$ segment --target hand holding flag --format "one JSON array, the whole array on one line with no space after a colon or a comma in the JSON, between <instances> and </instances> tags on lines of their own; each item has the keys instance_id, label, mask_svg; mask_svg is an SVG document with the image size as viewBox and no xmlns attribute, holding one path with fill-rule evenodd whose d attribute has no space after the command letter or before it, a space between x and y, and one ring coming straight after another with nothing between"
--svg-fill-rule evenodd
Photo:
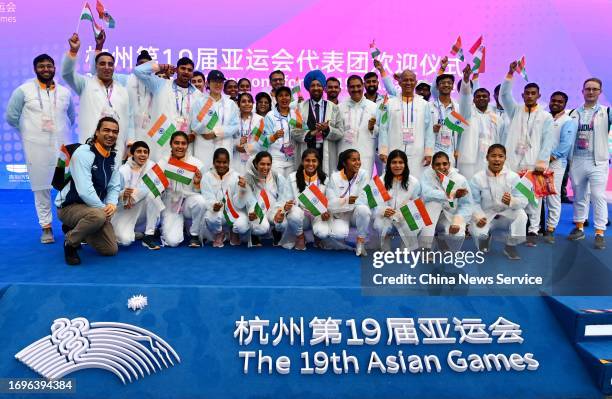
<instances>
[{"instance_id":1,"label":"hand holding flag","mask_svg":"<svg viewBox=\"0 0 612 399\"><path fill-rule=\"evenodd\" d=\"M526 62L525 60L525 56L521 56L523 57L519 60L517 62L515 70L528 82L528 79L525 66Z\"/></svg>"},{"instance_id":2,"label":"hand holding flag","mask_svg":"<svg viewBox=\"0 0 612 399\"><path fill-rule=\"evenodd\" d=\"M113 29L115 26L115 21L105 8L103 4L98 0L96 2L96 9L98 13L99 18L105 21L108 28Z\"/></svg>"}]
</instances>

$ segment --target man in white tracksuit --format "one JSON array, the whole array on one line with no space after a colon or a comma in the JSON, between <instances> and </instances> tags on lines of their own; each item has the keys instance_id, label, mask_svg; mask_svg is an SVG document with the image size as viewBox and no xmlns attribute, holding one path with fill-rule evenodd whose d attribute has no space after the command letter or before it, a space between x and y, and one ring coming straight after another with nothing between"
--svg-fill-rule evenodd
<instances>
[{"instance_id":1,"label":"man in white tracksuit","mask_svg":"<svg viewBox=\"0 0 612 399\"><path fill-rule=\"evenodd\" d=\"M375 126L377 105L363 96L363 80L357 75L352 75L347 80L347 86L350 96L339 104L340 113L343 119L343 123L345 131L343 139L338 142L338 154L348 149L353 148L359 151L362 165L361 168L371 175L376 155L377 126Z\"/></svg>"},{"instance_id":2,"label":"man in white tracksuit","mask_svg":"<svg viewBox=\"0 0 612 399\"><path fill-rule=\"evenodd\" d=\"M553 119L551 115L538 105L537 100L541 97L538 85L534 83L528 83L525 87L522 95L525 105L520 107L514 99L512 92L513 75L517 65L516 61L511 64L506 78L501 87L501 102L510 120L510 124L506 130L505 145L507 152L507 167L517 173L528 170L538 173L542 172L548 167L553 141ZM529 218L529 227L527 235L527 244L534 247L537 243L537 238L540 225L542 198L537 198L537 205L529 204L525 210Z\"/></svg>"},{"instance_id":3,"label":"man in white tracksuit","mask_svg":"<svg viewBox=\"0 0 612 399\"><path fill-rule=\"evenodd\" d=\"M6 120L10 125L19 130L22 140L31 188L34 194L35 204L39 223L43 231L41 238L41 243L53 243L54 239L51 227L52 217L50 188L60 146L70 139L71 127L74 123L75 114L70 92L67 88L54 82L55 68L54 60L46 54L41 54L35 58L33 62L36 78L28 81L17 88L11 95L6 111Z\"/></svg>"},{"instance_id":4,"label":"man in white tracksuit","mask_svg":"<svg viewBox=\"0 0 612 399\"><path fill-rule=\"evenodd\" d=\"M189 135L192 111L195 107L196 101L204 95L190 83L193 76L194 64L189 58L183 57L177 61L176 67L165 64L160 64L155 61L147 62L138 66L134 70L134 74L152 94L151 119L151 125L157 121L162 114L166 116L167 120L174 124L177 131L182 131ZM145 141L151 149L151 159L155 162L170 155L170 146L168 141L161 146L147 136ZM173 80L160 79L155 73L161 72L172 75L176 72L177 77Z\"/></svg>"},{"instance_id":5,"label":"man in white tracksuit","mask_svg":"<svg viewBox=\"0 0 612 399\"><path fill-rule=\"evenodd\" d=\"M152 142L147 134L153 124L151 118L153 99L152 93L142 80L138 79L134 73L128 74L114 73L113 78L116 82L124 86L128 91L130 107L133 120L134 134L133 141L146 141L151 148ZM99 36L95 38L96 43L95 54L96 55L103 51L104 44L106 40L106 33L103 29ZM136 61L136 67L146 62L152 61L152 57L147 50L142 50L138 55ZM96 73L96 68L93 56L91 59L91 71L94 76ZM164 78L155 76L160 80L164 80Z\"/></svg>"},{"instance_id":6,"label":"man in white tracksuit","mask_svg":"<svg viewBox=\"0 0 612 399\"><path fill-rule=\"evenodd\" d=\"M561 208L561 187L564 173L566 168L568 155L575 139L577 125L568 114L565 109L569 97L563 92L557 91L550 96L549 108L554 119L553 124L553 151L551 152L549 169L554 172L554 185L556 194L547 196L546 203L548 210L546 221L546 229L544 233L544 239L551 244L554 243L554 232L560 220Z\"/></svg>"},{"instance_id":7,"label":"man in white tracksuit","mask_svg":"<svg viewBox=\"0 0 612 399\"><path fill-rule=\"evenodd\" d=\"M84 76L76 72L77 55L81 45L79 37L75 32L69 40L70 50L63 58L62 67L62 79L80 96L78 125L79 137L79 142L84 143L95 131L98 122L102 117L109 116L117 120L119 124L119 136L116 143L116 159L118 166L124 158L126 148L133 140L133 123L128 93L125 87L120 84L115 84L113 77L115 60L111 53L103 52L96 55L95 59L97 76L93 77Z\"/></svg>"},{"instance_id":8,"label":"man in white tracksuit","mask_svg":"<svg viewBox=\"0 0 612 399\"><path fill-rule=\"evenodd\" d=\"M388 153L396 149L404 151L408 157L410 173L418 179L421 175L423 167L430 165L435 139L431 117L431 105L420 96L414 94L414 88L417 82L415 75L412 71L404 70L400 76L401 95L388 98L387 103L379 107L377 120L379 125L378 147L380 160L385 164Z\"/></svg>"},{"instance_id":9,"label":"man in white tracksuit","mask_svg":"<svg viewBox=\"0 0 612 399\"><path fill-rule=\"evenodd\" d=\"M612 118L611 108L597 103L602 90L602 80L595 78L589 78L583 85L584 105L571 112L570 116L577 122L577 132L575 141L570 155L572 159L570 169L570 176L575 191L573 220L576 226L570 234L568 238L572 240L584 239L584 223L588 215L588 192L590 188L590 196L594 209L595 249L605 249L604 233L608 219L608 212L605 192L607 183L609 158L608 143L608 138L611 132Z\"/></svg>"},{"instance_id":10,"label":"man in white tracksuit","mask_svg":"<svg viewBox=\"0 0 612 399\"><path fill-rule=\"evenodd\" d=\"M469 82L469 77L472 72L469 66L464 71L463 83L460 90L459 112L470 124L464 128L459 145L458 158L458 169L465 178L469 180L478 172L486 169L488 165L486 154L488 149L492 144L501 143L501 135L503 128L503 119L489 106L490 94L488 90L484 88L473 90Z\"/></svg>"}]
</instances>

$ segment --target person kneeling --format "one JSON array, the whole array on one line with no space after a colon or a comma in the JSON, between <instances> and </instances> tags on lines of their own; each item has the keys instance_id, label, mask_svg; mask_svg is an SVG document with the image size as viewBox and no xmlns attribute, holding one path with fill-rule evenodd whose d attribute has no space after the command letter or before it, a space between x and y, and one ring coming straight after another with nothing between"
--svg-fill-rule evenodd
<instances>
[{"instance_id":1,"label":"person kneeling","mask_svg":"<svg viewBox=\"0 0 612 399\"><path fill-rule=\"evenodd\" d=\"M480 251L488 253L490 242L490 231L497 228L502 229L509 229L509 233L504 251L505 255L512 260L520 260L515 246L525 241L527 216L524 209L527 205L528 199L520 193L517 188L520 178L517 174L505 166L506 150L504 146L499 144L493 144L487 151L488 169L475 174L470 182L471 191L474 202L472 221L470 225L470 231Z\"/></svg>"},{"instance_id":2,"label":"person kneeling","mask_svg":"<svg viewBox=\"0 0 612 399\"><path fill-rule=\"evenodd\" d=\"M435 232L442 232L442 236L438 237L438 249L444 251L448 250L450 241L454 243L452 249L456 251L460 249L465 235L466 221L471 220L472 210L472 201L467 180L456 169L451 167L448 155L441 151L434 154L432 161L432 168L425 170L421 180L423 198L426 204L426 208L431 220L432 224L422 229L420 236L421 243L424 248L431 249Z\"/></svg>"},{"instance_id":3,"label":"person kneeling","mask_svg":"<svg viewBox=\"0 0 612 399\"><path fill-rule=\"evenodd\" d=\"M115 166L115 146L119 132L119 124L113 117L105 117L99 120L93 137L87 139L86 143L78 147L72 156L70 167L71 177L69 182L58 194L55 201L59 218L64 225L65 236L64 251L66 263L70 265L77 265L81 263L77 250L83 239L99 253L106 256L114 256L118 250L117 240L110 220L116 210L120 188L120 178L118 170Z\"/></svg>"},{"instance_id":4,"label":"person kneeling","mask_svg":"<svg viewBox=\"0 0 612 399\"><path fill-rule=\"evenodd\" d=\"M213 155L213 168L204 175L202 182L202 194L206 203L206 212L204 218L204 234L208 239L213 240L213 247L223 247L225 238L224 227L230 227L230 242L231 246L240 245L241 240L240 235L248 233L249 227L249 222L246 214L234 206L236 194L245 196L245 179L239 176L237 172L230 169L229 152L224 148L217 148Z\"/></svg>"},{"instance_id":5,"label":"person kneeling","mask_svg":"<svg viewBox=\"0 0 612 399\"><path fill-rule=\"evenodd\" d=\"M251 242L255 246L260 246L260 237L266 235L272 230L275 246L280 240L281 235L288 224L284 214L290 210L293 203L289 195L286 181L282 174L278 173L272 169L272 156L266 151L262 151L255 156L252 162L248 164L249 168L246 175L246 184L247 192L242 196L237 196L236 201L237 208L247 210L252 236Z\"/></svg>"},{"instance_id":6,"label":"person kneeling","mask_svg":"<svg viewBox=\"0 0 612 399\"><path fill-rule=\"evenodd\" d=\"M421 194L421 186L418 180L414 176L410 174L407 155L401 150L394 150L388 155L384 177L384 185L391 198L384 202L374 208L374 220L373 227L375 231L379 233L381 241L381 249L385 251L391 251L391 235L396 232L401 235L396 224L394 222L401 214L401 208L409 202L418 198ZM408 242L412 241L416 242L416 234L411 232L405 239Z\"/></svg>"},{"instance_id":7,"label":"person kneeling","mask_svg":"<svg viewBox=\"0 0 612 399\"><path fill-rule=\"evenodd\" d=\"M170 157L160 161L159 166L169 180L169 185L163 193L162 197L165 207L162 213L162 241L166 246L177 247L184 239L183 231L185 219L190 218L192 222L189 231L190 236L189 247L194 248L201 248L200 235L205 207L205 201L200 192L200 184L202 177L202 162L193 156L187 155L188 141L187 133L180 131L173 133L170 140L171 152Z\"/></svg>"},{"instance_id":8,"label":"person kneeling","mask_svg":"<svg viewBox=\"0 0 612 399\"><path fill-rule=\"evenodd\" d=\"M329 210L332 215L330 238L343 241L348 237L350 226L355 226L357 230L356 251L356 256L366 256L365 244L367 237L371 215L371 211L364 196L364 188L369 182L369 174L361 168L360 154L357 150L349 149L340 154L337 169L330 178L326 191L326 195L329 200Z\"/></svg>"},{"instance_id":9,"label":"person kneeling","mask_svg":"<svg viewBox=\"0 0 612 399\"><path fill-rule=\"evenodd\" d=\"M144 213L146 220L146 225L142 245L152 250L160 250L160 245L155 238L155 231L163 205L160 199L155 197L145 183L143 177L155 165L149 158L150 149L144 141L136 141L130 148L131 157L119 169L123 191L119 194L123 205L119 206L111 221L119 244L125 246L131 245L135 240L135 226Z\"/></svg>"},{"instance_id":10,"label":"person kneeling","mask_svg":"<svg viewBox=\"0 0 612 399\"><path fill-rule=\"evenodd\" d=\"M292 173L289 178L289 184L291 191L291 197L294 202L287 216L288 227L280 244L287 249L306 250L306 241L304 231L312 227L315 242L325 239L329 236L331 215L325 208L325 185L327 177L323 171L317 149L309 148L302 152L301 163L296 172Z\"/></svg>"}]
</instances>

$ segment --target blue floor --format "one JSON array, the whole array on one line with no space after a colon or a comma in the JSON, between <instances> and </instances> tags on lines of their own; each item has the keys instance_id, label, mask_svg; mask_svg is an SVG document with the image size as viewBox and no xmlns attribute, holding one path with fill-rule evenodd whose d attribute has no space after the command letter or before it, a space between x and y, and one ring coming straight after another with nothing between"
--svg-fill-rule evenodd
<instances>
[{"instance_id":1,"label":"blue floor","mask_svg":"<svg viewBox=\"0 0 612 399\"><path fill-rule=\"evenodd\" d=\"M0 254L0 284L23 283L107 284L216 286L220 285L242 287L360 287L359 259L347 251L326 251L313 249L303 252L269 247L248 249L244 246L218 249L207 246L200 249L180 248L163 248L159 251L148 251L138 242L130 247L122 247L118 256L108 258L97 255L89 247L81 251L82 265L78 267L69 267L64 264L60 224L56 219L53 225L57 242L48 246L39 243L40 230L37 224L32 193L26 190L0 190ZM571 230L571 205L564 205L558 234L565 235ZM525 261L529 261L531 255L542 251L538 248L532 249L521 249ZM464 245L464 249L474 248L470 239ZM593 236L592 226L585 229L588 236ZM490 257L503 259L501 255L493 253ZM550 247L540 244L549 251ZM595 252L595 256L604 254Z\"/></svg>"}]
</instances>

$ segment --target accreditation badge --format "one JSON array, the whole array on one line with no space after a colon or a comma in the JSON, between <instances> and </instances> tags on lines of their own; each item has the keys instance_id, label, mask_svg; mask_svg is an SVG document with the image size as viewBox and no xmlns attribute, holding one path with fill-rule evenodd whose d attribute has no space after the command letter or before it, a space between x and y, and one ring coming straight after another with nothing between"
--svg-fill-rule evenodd
<instances>
[{"instance_id":1,"label":"accreditation badge","mask_svg":"<svg viewBox=\"0 0 612 399\"><path fill-rule=\"evenodd\" d=\"M289 143L285 144L283 144L281 148L281 152L287 157L289 158L294 156L295 150L294 145Z\"/></svg>"},{"instance_id":2,"label":"accreditation badge","mask_svg":"<svg viewBox=\"0 0 612 399\"><path fill-rule=\"evenodd\" d=\"M527 143L526 143L523 141L519 141L516 146L515 153L520 156L524 156L526 154L528 147Z\"/></svg>"},{"instance_id":3,"label":"accreditation badge","mask_svg":"<svg viewBox=\"0 0 612 399\"><path fill-rule=\"evenodd\" d=\"M414 143L414 127L406 127L402 129L403 143L405 145Z\"/></svg>"},{"instance_id":4,"label":"accreditation badge","mask_svg":"<svg viewBox=\"0 0 612 399\"><path fill-rule=\"evenodd\" d=\"M42 131L45 132L50 133L54 133L55 131L55 123L52 117L51 117L47 115L42 115L41 122Z\"/></svg>"},{"instance_id":5,"label":"accreditation badge","mask_svg":"<svg viewBox=\"0 0 612 399\"><path fill-rule=\"evenodd\" d=\"M444 127L441 129L440 136L440 143L442 146L447 147L451 146L451 134L449 129Z\"/></svg>"},{"instance_id":6,"label":"accreditation badge","mask_svg":"<svg viewBox=\"0 0 612 399\"><path fill-rule=\"evenodd\" d=\"M353 144L356 135L353 129L349 129L345 132L344 137L344 139L346 143L351 144Z\"/></svg>"}]
</instances>

